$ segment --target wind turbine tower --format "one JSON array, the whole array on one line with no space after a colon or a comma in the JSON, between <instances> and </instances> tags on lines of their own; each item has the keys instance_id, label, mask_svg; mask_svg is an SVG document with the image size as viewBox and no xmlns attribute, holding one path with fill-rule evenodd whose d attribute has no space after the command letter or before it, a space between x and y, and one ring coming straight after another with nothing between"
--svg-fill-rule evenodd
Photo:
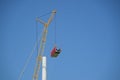
<instances>
[{"instance_id":1,"label":"wind turbine tower","mask_svg":"<svg viewBox=\"0 0 120 80\"><path fill-rule=\"evenodd\" d=\"M46 80L47 76L46 69L46 57L44 55L42 58L42 80Z\"/></svg>"}]
</instances>

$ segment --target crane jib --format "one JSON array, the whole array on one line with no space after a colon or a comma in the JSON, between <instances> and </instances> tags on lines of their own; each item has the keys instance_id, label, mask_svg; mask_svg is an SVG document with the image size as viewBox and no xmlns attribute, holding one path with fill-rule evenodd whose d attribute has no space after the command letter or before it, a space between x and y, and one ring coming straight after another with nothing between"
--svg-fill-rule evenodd
<instances>
[{"instance_id":1,"label":"crane jib","mask_svg":"<svg viewBox=\"0 0 120 80\"><path fill-rule=\"evenodd\" d=\"M38 77L40 69L40 65L42 61L42 57L44 52L44 48L45 46L47 33L47 29L53 18L56 13L56 10L53 10L51 15L50 18L49 18L47 23L46 23L42 20L38 18L37 17L36 21L39 22L44 25L44 30L42 34L42 38L40 43L40 47L38 51L38 55L36 61L36 63L34 71L33 80L38 80Z\"/></svg>"}]
</instances>

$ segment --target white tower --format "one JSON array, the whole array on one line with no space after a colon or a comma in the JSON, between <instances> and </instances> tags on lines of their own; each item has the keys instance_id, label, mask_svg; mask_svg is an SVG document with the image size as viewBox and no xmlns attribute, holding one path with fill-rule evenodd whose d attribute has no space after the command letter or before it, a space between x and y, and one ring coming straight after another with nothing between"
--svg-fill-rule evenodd
<instances>
[{"instance_id":1,"label":"white tower","mask_svg":"<svg viewBox=\"0 0 120 80\"><path fill-rule=\"evenodd\" d=\"M44 55L42 58L42 80L46 80L46 57Z\"/></svg>"}]
</instances>

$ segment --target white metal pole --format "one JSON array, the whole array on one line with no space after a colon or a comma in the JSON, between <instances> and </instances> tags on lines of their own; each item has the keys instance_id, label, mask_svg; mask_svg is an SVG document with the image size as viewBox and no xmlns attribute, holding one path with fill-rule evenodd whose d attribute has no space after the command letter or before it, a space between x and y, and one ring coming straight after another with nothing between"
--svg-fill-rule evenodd
<instances>
[{"instance_id":1,"label":"white metal pole","mask_svg":"<svg viewBox=\"0 0 120 80\"><path fill-rule=\"evenodd\" d=\"M42 58L42 80L46 80L46 57L44 55Z\"/></svg>"}]
</instances>

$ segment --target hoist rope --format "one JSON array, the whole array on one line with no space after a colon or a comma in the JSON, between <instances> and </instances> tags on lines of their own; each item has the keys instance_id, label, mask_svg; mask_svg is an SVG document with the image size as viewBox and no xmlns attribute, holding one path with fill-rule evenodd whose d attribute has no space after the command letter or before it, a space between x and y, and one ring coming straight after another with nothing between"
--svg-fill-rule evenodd
<instances>
[{"instance_id":1,"label":"hoist rope","mask_svg":"<svg viewBox=\"0 0 120 80\"><path fill-rule=\"evenodd\" d=\"M52 12L48 12L48 13L42 15L37 18L40 18L47 15L51 13Z\"/></svg>"},{"instance_id":2,"label":"hoist rope","mask_svg":"<svg viewBox=\"0 0 120 80\"><path fill-rule=\"evenodd\" d=\"M38 22L36 20L36 39L37 43L38 44L39 44L38 39ZM38 47L39 47L37 44L37 53L38 53Z\"/></svg>"},{"instance_id":3,"label":"hoist rope","mask_svg":"<svg viewBox=\"0 0 120 80\"><path fill-rule=\"evenodd\" d=\"M37 46L37 54L38 52L38 44L40 41L40 39L38 39L38 24L36 20L36 42L32 50L25 63L22 69L18 78L18 80L21 80L22 77L28 64L30 61Z\"/></svg>"},{"instance_id":4,"label":"hoist rope","mask_svg":"<svg viewBox=\"0 0 120 80\"><path fill-rule=\"evenodd\" d=\"M26 68L32 57L37 45L38 45L38 44L37 40L31 52L24 65L22 70L21 71L20 76L19 74L18 80L22 80L21 79L24 73ZM38 39L38 41L39 41L39 40Z\"/></svg>"},{"instance_id":5,"label":"hoist rope","mask_svg":"<svg viewBox=\"0 0 120 80\"><path fill-rule=\"evenodd\" d=\"M56 47L56 38L57 40L56 36L57 38L56 33L56 15L55 13L54 23L55 21L54 30L55 30L54 33L54 43Z\"/></svg>"}]
</instances>

